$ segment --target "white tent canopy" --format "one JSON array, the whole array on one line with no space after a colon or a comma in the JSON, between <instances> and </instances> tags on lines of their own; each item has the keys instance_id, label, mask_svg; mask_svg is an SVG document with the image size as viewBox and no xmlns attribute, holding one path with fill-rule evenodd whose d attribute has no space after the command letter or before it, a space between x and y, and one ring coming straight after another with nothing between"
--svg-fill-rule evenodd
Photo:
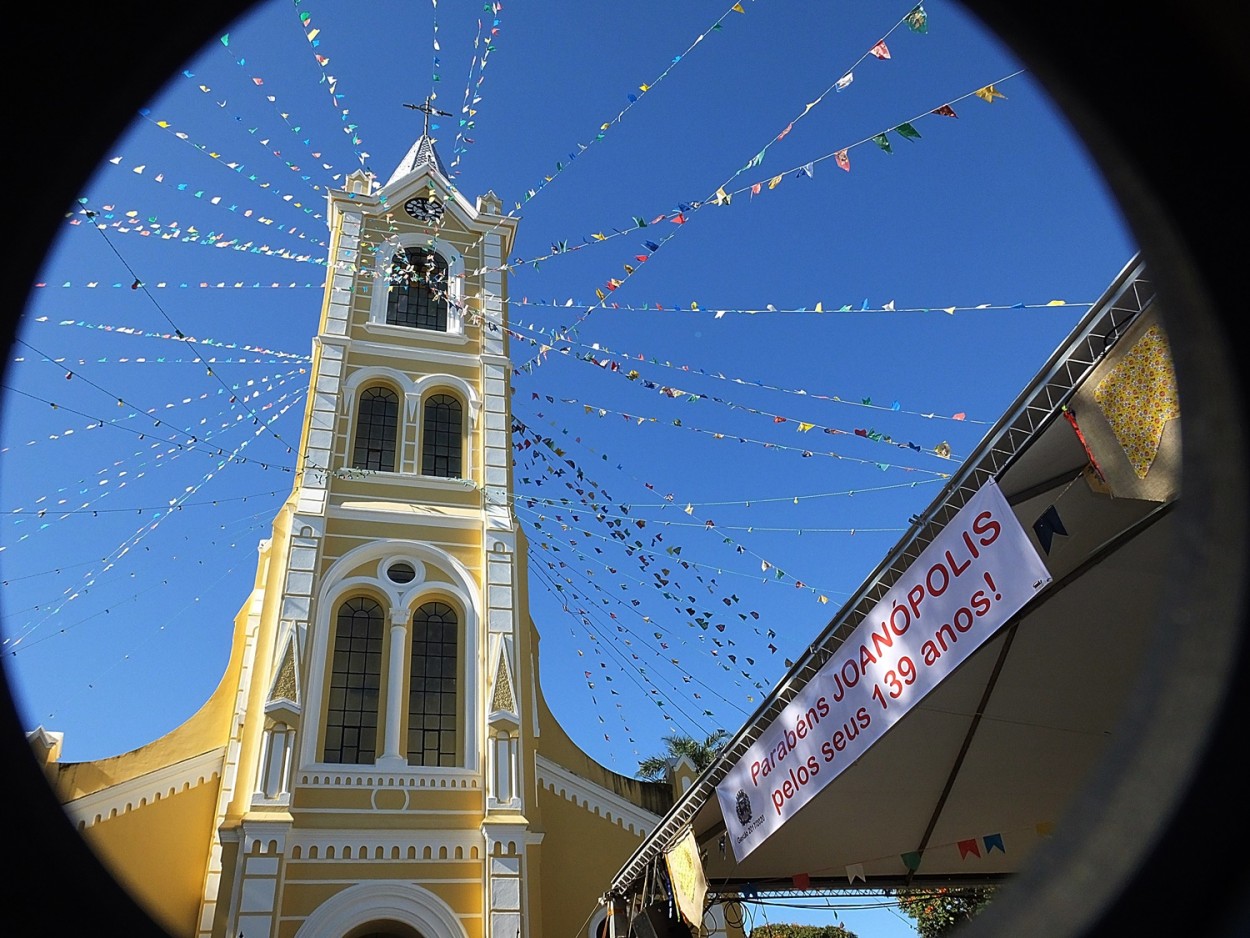
<instances>
[{"instance_id":1,"label":"white tent canopy","mask_svg":"<svg viewBox=\"0 0 1250 938\"><path fill-rule=\"evenodd\" d=\"M1066 827L1085 787L1125 739L1125 715L1152 696L1152 642L1177 534L1180 476L1180 420L1165 409L1178 404L1154 290L1139 259L1125 269L886 559L823 630L767 699L619 872L605 892L629 918L648 904L665 851L689 830L700 848L710 901L793 890L839 890L997 883L1023 871ZM788 820L738 861L716 788L820 670L970 498L991 480L997 484L1052 575L1052 581ZM1139 834L1148 840L1154 820L1143 813Z\"/></svg>"}]
</instances>

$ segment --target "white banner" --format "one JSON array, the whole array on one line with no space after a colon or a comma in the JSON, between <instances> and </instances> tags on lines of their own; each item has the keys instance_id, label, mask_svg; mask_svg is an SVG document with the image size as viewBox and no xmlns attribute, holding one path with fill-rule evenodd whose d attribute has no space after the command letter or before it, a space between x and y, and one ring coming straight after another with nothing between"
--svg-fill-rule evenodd
<instances>
[{"instance_id":1,"label":"white banner","mask_svg":"<svg viewBox=\"0 0 1250 938\"><path fill-rule=\"evenodd\" d=\"M717 795L736 859L741 861L860 756L898 720L1052 580L1050 574L993 479L970 499L717 786Z\"/></svg>"}]
</instances>

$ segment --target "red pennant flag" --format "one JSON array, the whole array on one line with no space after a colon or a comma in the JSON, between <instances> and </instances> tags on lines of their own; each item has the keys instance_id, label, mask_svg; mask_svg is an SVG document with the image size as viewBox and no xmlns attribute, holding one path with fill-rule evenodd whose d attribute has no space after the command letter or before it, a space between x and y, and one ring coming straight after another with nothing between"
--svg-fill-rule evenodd
<instances>
[{"instance_id":1,"label":"red pennant flag","mask_svg":"<svg viewBox=\"0 0 1250 938\"><path fill-rule=\"evenodd\" d=\"M848 154L846 149L838 151L835 155L835 159L838 166L845 171L850 171L850 163Z\"/></svg>"},{"instance_id":2,"label":"red pennant flag","mask_svg":"<svg viewBox=\"0 0 1250 938\"><path fill-rule=\"evenodd\" d=\"M892 58L891 57L890 53L883 40L877 43L870 51L870 53L879 59L883 60Z\"/></svg>"},{"instance_id":3,"label":"red pennant flag","mask_svg":"<svg viewBox=\"0 0 1250 938\"><path fill-rule=\"evenodd\" d=\"M792 881L795 888L805 890L810 888L810 875L806 873L801 873L793 875Z\"/></svg>"},{"instance_id":4,"label":"red pennant flag","mask_svg":"<svg viewBox=\"0 0 1250 938\"><path fill-rule=\"evenodd\" d=\"M979 857L981 856L977 843L975 839L963 840L958 842L958 846L961 860L966 858L970 854Z\"/></svg>"},{"instance_id":5,"label":"red pennant flag","mask_svg":"<svg viewBox=\"0 0 1250 938\"><path fill-rule=\"evenodd\" d=\"M672 220L673 223L680 225L685 224L686 220L683 213L678 213Z\"/></svg>"},{"instance_id":6,"label":"red pennant flag","mask_svg":"<svg viewBox=\"0 0 1250 938\"><path fill-rule=\"evenodd\" d=\"M931 112L936 115L957 118L957 114L949 104L945 104Z\"/></svg>"}]
</instances>

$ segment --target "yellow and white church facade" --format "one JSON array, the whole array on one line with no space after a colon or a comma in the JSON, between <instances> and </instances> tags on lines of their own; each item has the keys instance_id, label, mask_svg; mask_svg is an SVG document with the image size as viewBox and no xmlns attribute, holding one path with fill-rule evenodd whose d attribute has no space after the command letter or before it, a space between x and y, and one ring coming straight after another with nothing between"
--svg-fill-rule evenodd
<instances>
[{"instance_id":1,"label":"yellow and white church facade","mask_svg":"<svg viewBox=\"0 0 1250 938\"><path fill-rule=\"evenodd\" d=\"M538 634L528 612L525 539L512 512L507 267L516 224L491 192L470 202L452 186L427 134L422 135L384 186L359 170L329 196L330 258L302 429L297 480L260 548L255 583L235 619L231 655L220 685L199 711L167 735L131 752L91 762L59 763L60 737L40 727L28 736L67 815L123 887L167 932L180 938L597 938L604 922L599 893L694 775L654 783L622 776L596 763L565 734L546 705L538 681Z\"/></svg>"}]
</instances>

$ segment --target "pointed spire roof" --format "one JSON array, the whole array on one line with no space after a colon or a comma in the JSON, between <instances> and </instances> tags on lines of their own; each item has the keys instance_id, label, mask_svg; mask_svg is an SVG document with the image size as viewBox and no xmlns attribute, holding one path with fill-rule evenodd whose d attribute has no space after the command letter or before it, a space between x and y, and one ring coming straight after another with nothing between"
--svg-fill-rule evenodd
<instances>
[{"instance_id":1,"label":"pointed spire roof","mask_svg":"<svg viewBox=\"0 0 1250 938\"><path fill-rule=\"evenodd\" d=\"M431 103L431 98L427 98L422 104L405 103L405 107L422 112L424 117L422 134L414 143L387 181L386 186L426 165L430 166L445 179L449 176L434 147L434 140L430 135L430 116L435 115L451 117L451 113L438 110Z\"/></svg>"}]
</instances>

